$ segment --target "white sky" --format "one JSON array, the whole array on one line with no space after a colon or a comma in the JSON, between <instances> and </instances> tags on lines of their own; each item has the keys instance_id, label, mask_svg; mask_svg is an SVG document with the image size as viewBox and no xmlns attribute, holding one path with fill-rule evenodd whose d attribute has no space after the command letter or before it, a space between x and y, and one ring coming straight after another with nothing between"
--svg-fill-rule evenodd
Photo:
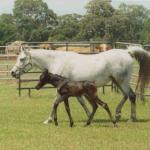
<instances>
[{"instance_id":1,"label":"white sky","mask_svg":"<svg viewBox=\"0 0 150 150\"><path fill-rule=\"evenodd\" d=\"M59 15L70 13L76 13L83 14L85 11L84 6L85 8L85 6L88 2L90 0L42 0L44 1L48 4L49 8L53 10L53 11ZM113 6L117 7L122 2L129 4L141 4L148 8L150 8L150 0L112 0L112 2ZM12 13L12 12L14 5L14 1L16 0L0 0L0 14L5 13Z\"/></svg>"}]
</instances>

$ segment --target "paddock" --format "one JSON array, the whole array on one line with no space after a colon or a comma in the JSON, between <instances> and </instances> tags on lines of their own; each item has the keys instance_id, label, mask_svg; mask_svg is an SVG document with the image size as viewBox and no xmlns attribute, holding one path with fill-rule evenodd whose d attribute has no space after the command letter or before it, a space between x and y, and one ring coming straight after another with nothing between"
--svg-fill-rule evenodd
<instances>
[{"instance_id":1,"label":"paddock","mask_svg":"<svg viewBox=\"0 0 150 150\"><path fill-rule=\"evenodd\" d=\"M71 129L68 125L69 121L65 111L63 103L59 106L58 112L59 126L56 128L54 124L44 125L42 122L46 119L45 117L49 114L49 110L55 96L55 89L47 89L39 91L33 90L32 96L28 97L26 92L24 90L20 98L16 90L16 83L13 81L1 81L0 88L1 93L0 98L0 138L0 144L1 150L6 149L23 149L40 150L42 149L47 150L51 149L60 150L64 150L68 149L72 150L76 149L81 150L97 150L102 149L109 150L116 149L127 150L125 149L149 150L150 145L149 141L150 141L150 102L147 98L144 106L140 101L137 101L137 114L138 122L132 123L128 121L130 113L130 104L128 100L122 111L122 119L118 124L118 128L114 128L107 115L103 109L99 109L94 117L93 122L88 128L83 126L87 118L86 114L79 104L76 99L70 99L70 105L73 118L75 122L75 126ZM117 93L111 92L108 87L105 96L100 89L99 94L108 104L114 116L114 110L118 103L118 101L121 97L120 93L116 94ZM88 105L90 109L91 107Z\"/></svg>"},{"instance_id":2,"label":"paddock","mask_svg":"<svg viewBox=\"0 0 150 150\"><path fill-rule=\"evenodd\" d=\"M15 63L17 56L14 49L17 48L17 49L22 45L28 48L34 48L35 50L41 46L42 44L45 45L51 45L57 49L55 50L70 51L74 51L83 54L93 54L98 53L96 46L98 46L103 43L108 44L113 46L113 48L125 48L130 45L139 45L137 46L141 45L137 43L123 42L115 42L113 43L109 41L102 41L82 42L31 42L15 41L17 42L10 43L7 44L7 46L0 46L0 63L1 61L0 68L0 80L15 80L11 77L10 72L11 69ZM19 80L17 80L18 85L17 86L18 91L18 95L21 96L22 91L28 91L28 95L30 98L31 94L31 90L32 91L35 89L34 86L30 86L36 82L40 73L40 70L34 69L28 74L28 73L22 77L19 78ZM131 83L133 87L135 87L138 76L137 75L138 66L137 66L135 62L134 68L134 72L133 74ZM117 92L119 91L113 83L110 83L102 87L103 94L105 94L107 90L106 87L110 87L111 90ZM146 90L145 97L150 96L149 91L150 87L147 87ZM150 46L150 45L143 45L143 47L147 50L149 50ZM19 42L19 46L15 44Z\"/></svg>"},{"instance_id":3,"label":"paddock","mask_svg":"<svg viewBox=\"0 0 150 150\"><path fill-rule=\"evenodd\" d=\"M118 128L114 128L107 115L103 109L99 109L94 117L93 122L89 127L85 127L82 125L86 122L87 117L84 111L79 104L76 99L72 98L69 100L72 114L76 125L72 128L67 127L69 121L62 103L58 110L58 118L60 125L56 128L54 124L44 125L42 122L47 118L45 118L48 114L56 93L54 88L49 88L49 87L39 91L33 90L32 88L36 83L40 73L38 69L32 69L37 73L27 73L20 78L25 82L16 82L16 80L12 79L9 73L10 69L14 64L16 60L12 59L7 55L6 59L0 59L1 65L0 89L1 93L0 98L0 121L1 119L0 128L0 149L27 149L38 150L42 149L47 150L51 149L60 150L72 149L85 150L96 150L103 149L107 150L118 149L124 150L129 149L136 149L149 150L150 144L150 116L149 118L150 110L150 104L149 97L145 97L145 104L143 105L141 101L137 100L137 115L138 121L134 123L128 122L128 120L130 113L130 104L128 100L122 111L122 116L121 120L118 124ZM122 97L121 93L112 92L110 88L105 87L105 94L103 94L103 90L100 88L98 92L101 98L105 100L109 105L113 115L119 99ZM138 77L136 76L138 68L135 62L134 72L132 81L134 85ZM21 97L18 96L17 88L19 88L19 83L21 83L21 87L26 89L21 91ZM32 89L32 94L31 94L29 98L27 93L28 87ZM126 45L120 45L117 47L123 47ZM7 54L1 54L2 57ZM86 102L89 108L91 108L87 102ZM147 93L150 93L147 88Z\"/></svg>"}]
</instances>

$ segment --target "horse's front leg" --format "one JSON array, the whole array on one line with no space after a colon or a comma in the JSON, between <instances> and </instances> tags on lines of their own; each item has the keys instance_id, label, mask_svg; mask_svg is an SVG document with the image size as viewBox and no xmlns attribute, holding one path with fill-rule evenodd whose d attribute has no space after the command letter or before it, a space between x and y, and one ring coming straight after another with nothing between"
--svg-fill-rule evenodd
<instances>
[{"instance_id":1,"label":"horse's front leg","mask_svg":"<svg viewBox=\"0 0 150 150\"><path fill-rule=\"evenodd\" d=\"M54 110L54 108L57 103L57 101L61 101L60 102L62 101L61 97L57 92L57 94L52 106L52 109L48 118L48 119L43 122L45 124L51 123L54 119L55 108ZM58 103L58 105L59 105L59 104Z\"/></svg>"},{"instance_id":2,"label":"horse's front leg","mask_svg":"<svg viewBox=\"0 0 150 150\"><path fill-rule=\"evenodd\" d=\"M78 100L81 105L84 109L88 117L88 119L91 115L91 113L85 104L85 102L83 98L81 97L77 97Z\"/></svg>"}]
</instances>

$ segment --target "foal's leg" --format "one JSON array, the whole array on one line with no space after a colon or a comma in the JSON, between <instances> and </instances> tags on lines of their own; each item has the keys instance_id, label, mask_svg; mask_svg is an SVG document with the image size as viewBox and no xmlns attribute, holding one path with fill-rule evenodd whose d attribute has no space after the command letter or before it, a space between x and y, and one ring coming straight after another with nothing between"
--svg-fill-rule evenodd
<instances>
[{"instance_id":1,"label":"foal's leg","mask_svg":"<svg viewBox=\"0 0 150 150\"><path fill-rule=\"evenodd\" d=\"M85 111L88 117L89 118L91 114L90 112L85 104L85 102L83 98L81 97L77 97L78 100L80 104L81 104Z\"/></svg>"},{"instance_id":2,"label":"foal's leg","mask_svg":"<svg viewBox=\"0 0 150 150\"><path fill-rule=\"evenodd\" d=\"M87 121L86 126L91 124L91 122L93 118L98 106L97 106L96 102L88 95L86 94L83 96L85 96L91 105L93 109L91 114L88 120Z\"/></svg>"},{"instance_id":3,"label":"foal's leg","mask_svg":"<svg viewBox=\"0 0 150 150\"><path fill-rule=\"evenodd\" d=\"M47 120L44 121L44 124L47 124L52 122L54 118L54 115L55 111L54 107L59 99L59 101L62 101L61 96L57 93L56 97L53 103L51 112Z\"/></svg>"},{"instance_id":4,"label":"foal's leg","mask_svg":"<svg viewBox=\"0 0 150 150\"><path fill-rule=\"evenodd\" d=\"M58 126L57 115L57 109L60 102L61 101L57 100L56 101L54 105L54 122L56 126Z\"/></svg>"},{"instance_id":5,"label":"foal's leg","mask_svg":"<svg viewBox=\"0 0 150 150\"><path fill-rule=\"evenodd\" d=\"M70 120L70 127L72 127L74 123L70 112L70 106L69 108L68 98L67 98L65 99L64 100L65 108Z\"/></svg>"},{"instance_id":6,"label":"foal's leg","mask_svg":"<svg viewBox=\"0 0 150 150\"><path fill-rule=\"evenodd\" d=\"M94 100L101 106L105 109L108 114L110 118L110 119L113 123L114 125L116 123L113 118L112 115L112 114L107 104L108 103L103 102L102 100L97 97L99 96L96 96Z\"/></svg>"}]
</instances>

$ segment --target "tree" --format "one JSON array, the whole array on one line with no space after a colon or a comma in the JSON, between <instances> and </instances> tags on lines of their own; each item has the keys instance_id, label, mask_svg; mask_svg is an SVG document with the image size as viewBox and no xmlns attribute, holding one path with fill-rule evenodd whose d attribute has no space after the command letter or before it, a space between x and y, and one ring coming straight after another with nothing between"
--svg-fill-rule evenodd
<instances>
[{"instance_id":1,"label":"tree","mask_svg":"<svg viewBox=\"0 0 150 150\"><path fill-rule=\"evenodd\" d=\"M16 0L15 2L15 6L13 10L13 13L16 20L17 28L22 37L22 40L29 41L37 40L38 41L44 41L48 39L48 36L52 29L55 28L56 22L57 24L56 20L57 16L56 15L53 11L49 9L46 3L41 0ZM38 36L35 36L35 32L37 34L38 32ZM42 35L45 34L44 36Z\"/></svg>"},{"instance_id":2,"label":"tree","mask_svg":"<svg viewBox=\"0 0 150 150\"><path fill-rule=\"evenodd\" d=\"M81 15L75 14L66 14L68 15L59 16L58 19L58 24L57 26L50 35L49 40L53 40L54 42L54 40L63 41L67 40L68 41L72 41L77 37L75 36L79 33L80 27L80 21L82 17Z\"/></svg>"},{"instance_id":3,"label":"tree","mask_svg":"<svg viewBox=\"0 0 150 150\"><path fill-rule=\"evenodd\" d=\"M10 42L16 40L20 38L19 33L18 35L17 30L14 17L10 14L2 14L0 17L0 45L4 45L8 42Z\"/></svg>"},{"instance_id":4,"label":"tree","mask_svg":"<svg viewBox=\"0 0 150 150\"><path fill-rule=\"evenodd\" d=\"M116 20L120 20L120 25L118 26L116 26L118 31L120 31L120 41L122 37L122 40L137 41L140 39L140 34L142 30L144 23L144 21L148 18L149 14L149 10L144 7L145 6L139 5L129 5L122 3L117 11L118 11L118 16L119 18ZM124 27L124 31L122 30L120 30L121 28ZM114 20L113 23L114 24L115 24Z\"/></svg>"},{"instance_id":5,"label":"tree","mask_svg":"<svg viewBox=\"0 0 150 150\"><path fill-rule=\"evenodd\" d=\"M80 34L79 32L79 37L81 37L86 40L90 40L91 39L95 40L96 39L102 40L106 40L108 39L107 35L108 37L109 26L107 21L111 18L115 10L112 6L109 0L106 1L102 0L92 0L87 4L86 9L86 13L82 21L81 30Z\"/></svg>"},{"instance_id":6,"label":"tree","mask_svg":"<svg viewBox=\"0 0 150 150\"><path fill-rule=\"evenodd\" d=\"M146 21L145 19L143 30L142 29L140 39L143 44L149 44L150 42L150 19L149 17Z\"/></svg>"}]
</instances>

